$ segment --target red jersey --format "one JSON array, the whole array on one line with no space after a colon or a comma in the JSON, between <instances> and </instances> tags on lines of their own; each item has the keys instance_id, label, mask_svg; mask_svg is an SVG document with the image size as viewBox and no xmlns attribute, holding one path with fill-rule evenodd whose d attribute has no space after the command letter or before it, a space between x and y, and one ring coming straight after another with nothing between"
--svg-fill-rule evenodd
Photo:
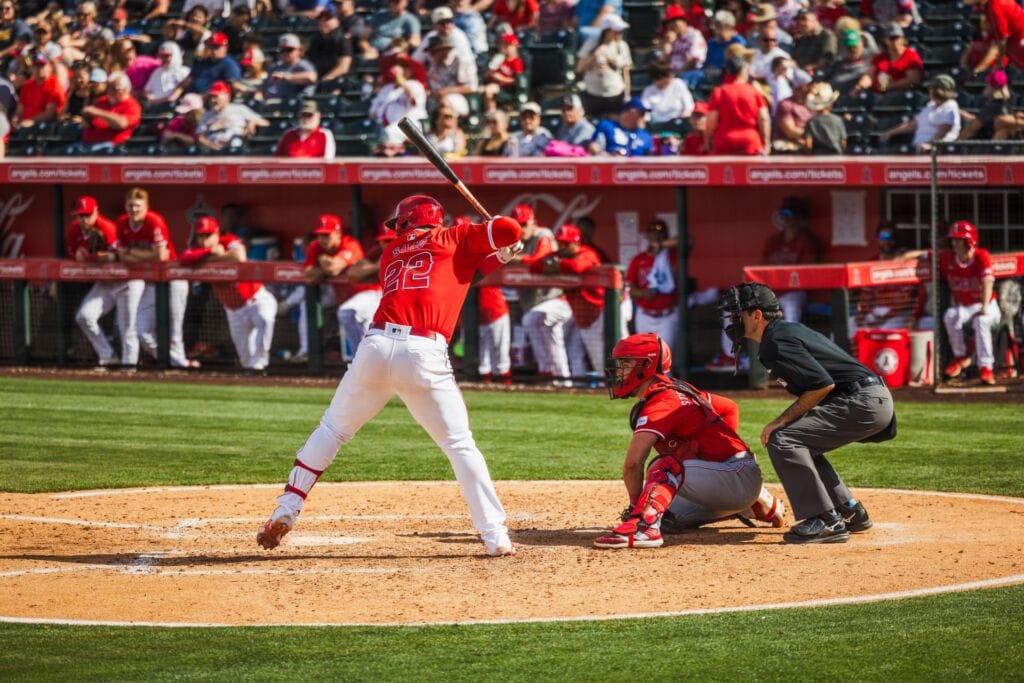
<instances>
[{"instance_id":1,"label":"red jersey","mask_svg":"<svg viewBox=\"0 0 1024 683\"><path fill-rule=\"evenodd\" d=\"M712 153L717 154L755 155L762 152L765 146L758 129L759 111L767 105L763 96L756 87L748 83L731 83L714 88L709 103L710 111L718 112L718 123L712 137Z\"/></svg>"},{"instance_id":2,"label":"red jersey","mask_svg":"<svg viewBox=\"0 0 1024 683\"><path fill-rule=\"evenodd\" d=\"M903 79L909 70L924 70L923 60L917 51L908 46L905 51L895 60L891 60L884 50L871 60L877 71L873 87L878 87L877 73L887 73L894 82Z\"/></svg>"},{"instance_id":3,"label":"red jersey","mask_svg":"<svg viewBox=\"0 0 1024 683\"><path fill-rule=\"evenodd\" d=\"M381 261L383 296L373 322L384 323L389 322L435 331L450 340L474 275L484 260L498 248L514 244L521 235L521 229L515 219L498 217L485 224L470 224L449 228L440 227L413 230L401 235L386 246Z\"/></svg>"},{"instance_id":4,"label":"red jersey","mask_svg":"<svg viewBox=\"0 0 1024 683\"><path fill-rule=\"evenodd\" d=\"M805 263L816 263L818 259L817 246L813 239L805 232L801 232L792 240L788 242L784 241L784 233L780 231L766 241L763 253L763 263L769 265L793 265Z\"/></svg>"},{"instance_id":5,"label":"red jersey","mask_svg":"<svg viewBox=\"0 0 1024 683\"><path fill-rule=\"evenodd\" d=\"M976 248L970 260L965 263L961 263L952 250L940 251L938 268L940 273L946 278L954 303L960 305L969 305L981 303L982 285L984 280L994 278L989 250L981 248ZM991 299L995 301L996 297L994 290Z\"/></svg>"},{"instance_id":6,"label":"red jersey","mask_svg":"<svg viewBox=\"0 0 1024 683\"><path fill-rule=\"evenodd\" d=\"M86 257L86 261L98 261L95 252L90 251L91 241L84 231L80 219L76 219L72 222L66 237L66 254L68 258L76 258L76 254L81 249L88 253ZM98 215L94 229L100 231L106 243L108 251L116 249L117 243L117 229L113 221Z\"/></svg>"},{"instance_id":7,"label":"red jersey","mask_svg":"<svg viewBox=\"0 0 1024 683\"><path fill-rule=\"evenodd\" d=\"M137 248L152 249L166 244L169 254L169 260L177 260L177 253L171 241L167 224L162 216L152 211L148 211L141 225L136 228L130 222L127 213L116 220L118 249Z\"/></svg>"},{"instance_id":8,"label":"red jersey","mask_svg":"<svg viewBox=\"0 0 1024 683\"><path fill-rule=\"evenodd\" d=\"M212 289L219 300L226 309L235 310L242 307L259 291L262 286L261 282L251 281L241 281L237 282L212 282ZM185 251L178 260L185 265L194 265L204 260L210 253L210 249L204 248L192 248ZM236 236L230 233L220 233L218 243L227 251L233 249L244 248L242 241Z\"/></svg>"},{"instance_id":9,"label":"red jersey","mask_svg":"<svg viewBox=\"0 0 1024 683\"><path fill-rule=\"evenodd\" d=\"M603 310L604 306L604 287L580 287L565 291L565 296L572 310L576 325L580 328L589 328L596 320ZM564 258L558 257L558 265L561 272L571 274L582 274L600 265L600 258L596 251L587 245L581 245L580 250L575 256ZM531 272L544 273L544 262L536 262L530 266Z\"/></svg>"},{"instance_id":10,"label":"red jersey","mask_svg":"<svg viewBox=\"0 0 1024 683\"><path fill-rule=\"evenodd\" d=\"M632 286L645 289L649 288L648 278L653 267L656 256L645 251L634 256L627 268L626 277L627 283ZM669 293L656 293L655 298L634 299L637 306L649 312L662 312L666 310L675 308L677 304L677 289ZM678 271L678 254L676 249L669 249L669 260L674 273Z\"/></svg>"},{"instance_id":11,"label":"red jersey","mask_svg":"<svg viewBox=\"0 0 1024 683\"><path fill-rule=\"evenodd\" d=\"M120 130L114 128L105 120L99 117L93 117L88 120L89 126L83 131L82 140L84 144L93 144L105 142L111 142L115 145L120 145L128 140L140 123L142 111L141 106L133 97L129 97L119 103L115 104L110 101L109 96L103 96L96 101L94 106L126 118L127 127Z\"/></svg>"},{"instance_id":12,"label":"red jersey","mask_svg":"<svg viewBox=\"0 0 1024 683\"><path fill-rule=\"evenodd\" d=\"M519 74L523 73L524 69L524 64L521 58L518 56L510 59L506 58L495 70L498 74L507 79L513 79Z\"/></svg>"},{"instance_id":13,"label":"red jersey","mask_svg":"<svg viewBox=\"0 0 1024 683\"><path fill-rule=\"evenodd\" d=\"M348 235L342 235L340 244L334 252L327 254L334 258L342 261L347 267L362 259L364 254L361 244L354 238ZM319 240L315 240L308 245L303 265L307 267L318 266L320 256L325 253L320 244ZM343 284L332 284L338 303L342 303L356 291L371 288L363 285Z\"/></svg>"},{"instance_id":14,"label":"red jersey","mask_svg":"<svg viewBox=\"0 0 1024 683\"><path fill-rule=\"evenodd\" d=\"M733 401L704 392L700 392L703 399L710 403L711 411L694 397L676 387L669 381L653 383L644 397L644 402L634 416L634 433L647 432L655 434L658 438L654 448L660 455L672 455L684 460L696 459L721 462L750 449L735 431L738 424L738 412Z\"/></svg>"},{"instance_id":15,"label":"red jersey","mask_svg":"<svg viewBox=\"0 0 1024 683\"><path fill-rule=\"evenodd\" d=\"M1006 55L1015 66L1024 66L1024 9L1015 0L989 0L985 12L985 27L990 37L998 41L1007 39Z\"/></svg>"},{"instance_id":16,"label":"red jersey","mask_svg":"<svg viewBox=\"0 0 1024 683\"><path fill-rule=\"evenodd\" d=\"M478 290L478 307L480 324L489 324L509 313L510 310L501 288L496 286L480 286ZM486 276L503 266L502 262L497 257L495 253L484 259L479 271L481 275Z\"/></svg>"},{"instance_id":17,"label":"red jersey","mask_svg":"<svg viewBox=\"0 0 1024 683\"><path fill-rule=\"evenodd\" d=\"M704 136L698 133L690 132L684 139L681 147L680 154L688 156L692 155L696 156L703 155L707 155L707 151Z\"/></svg>"},{"instance_id":18,"label":"red jersey","mask_svg":"<svg viewBox=\"0 0 1024 683\"><path fill-rule=\"evenodd\" d=\"M65 91L56 75L51 75L41 83L33 78L26 81L22 86L18 95L18 100L22 108L21 119L33 119L43 113L50 104L55 104L57 113L63 108L66 97Z\"/></svg>"},{"instance_id":19,"label":"red jersey","mask_svg":"<svg viewBox=\"0 0 1024 683\"><path fill-rule=\"evenodd\" d=\"M527 27L534 23L539 15L539 0L520 0L513 11L506 0L497 0L492 8L492 15L500 21L508 22L514 31Z\"/></svg>"},{"instance_id":20,"label":"red jersey","mask_svg":"<svg viewBox=\"0 0 1024 683\"><path fill-rule=\"evenodd\" d=\"M321 158L334 159L336 147L333 134L321 128L316 129L303 140L301 136L302 131L296 127L285 132L277 144L273 156L296 158Z\"/></svg>"}]
</instances>

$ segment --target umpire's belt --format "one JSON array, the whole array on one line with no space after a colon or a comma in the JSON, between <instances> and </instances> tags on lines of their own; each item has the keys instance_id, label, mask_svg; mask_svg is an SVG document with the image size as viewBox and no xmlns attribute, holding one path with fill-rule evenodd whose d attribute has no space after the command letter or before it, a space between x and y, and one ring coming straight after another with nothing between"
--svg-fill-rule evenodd
<instances>
[{"instance_id":1,"label":"umpire's belt","mask_svg":"<svg viewBox=\"0 0 1024 683\"><path fill-rule=\"evenodd\" d=\"M429 329L387 322L373 321L369 327L370 330L377 330L390 337L399 339L403 339L409 336L423 337L428 339L435 340L443 338L440 334Z\"/></svg>"},{"instance_id":2,"label":"umpire's belt","mask_svg":"<svg viewBox=\"0 0 1024 683\"><path fill-rule=\"evenodd\" d=\"M847 396L852 395L863 388L874 385L884 385L883 380L877 376L872 375L861 379L838 386L830 392L830 396Z\"/></svg>"}]
</instances>

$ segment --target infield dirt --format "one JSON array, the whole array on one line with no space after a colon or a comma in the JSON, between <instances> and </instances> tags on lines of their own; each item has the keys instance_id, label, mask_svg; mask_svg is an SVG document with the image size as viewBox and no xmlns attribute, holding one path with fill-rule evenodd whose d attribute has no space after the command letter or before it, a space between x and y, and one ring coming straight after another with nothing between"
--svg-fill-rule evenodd
<instances>
[{"instance_id":1,"label":"infield dirt","mask_svg":"<svg viewBox=\"0 0 1024 683\"><path fill-rule=\"evenodd\" d=\"M619 482L497 482L520 554L512 558L488 559L470 525L457 486L451 482L373 482L317 485L296 528L275 551L261 551L254 538L280 487L274 486L183 487L48 494L0 494L0 617L98 621L215 624L384 624L603 617L798 602L891 593L1024 575L1024 499L874 490L857 491L875 519L875 528L845 544L797 547L781 544L782 530L724 522L686 534L666 537L665 547L652 550L600 551L590 541L613 522L626 497Z\"/></svg>"}]
</instances>

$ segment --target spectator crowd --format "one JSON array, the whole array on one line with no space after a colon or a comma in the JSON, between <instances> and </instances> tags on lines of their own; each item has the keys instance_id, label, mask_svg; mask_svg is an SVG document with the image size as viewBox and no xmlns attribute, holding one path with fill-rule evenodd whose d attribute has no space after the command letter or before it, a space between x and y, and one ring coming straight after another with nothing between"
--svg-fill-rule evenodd
<instances>
[{"instance_id":1,"label":"spectator crowd","mask_svg":"<svg viewBox=\"0 0 1024 683\"><path fill-rule=\"evenodd\" d=\"M259 154L330 159L335 155L402 155L410 153L395 123L405 115L421 122L447 156L622 156L731 154L925 152L937 141L1019 139L1024 123L1017 87L1024 79L1024 9L1013 0L918 3L913 0L772 0L759 4L738 0L673 0L630 5L625 15L621 0L415 0L184 0L48 2L0 0L0 136L12 154Z\"/></svg>"}]
</instances>

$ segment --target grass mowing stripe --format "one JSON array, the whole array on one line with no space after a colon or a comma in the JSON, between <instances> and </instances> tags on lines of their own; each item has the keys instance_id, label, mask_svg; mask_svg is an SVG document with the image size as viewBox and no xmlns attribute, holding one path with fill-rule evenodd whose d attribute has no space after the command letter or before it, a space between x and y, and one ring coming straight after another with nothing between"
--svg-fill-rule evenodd
<instances>
[{"instance_id":1,"label":"grass mowing stripe","mask_svg":"<svg viewBox=\"0 0 1024 683\"><path fill-rule=\"evenodd\" d=\"M863 605L594 623L562 623L464 627L219 629L209 630L0 625L0 676L21 680L349 680L442 681L483 680L522 681L749 680L1018 680L1024 649L1024 626L1019 618L1024 586Z\"/></svg>"}]
</instances>

